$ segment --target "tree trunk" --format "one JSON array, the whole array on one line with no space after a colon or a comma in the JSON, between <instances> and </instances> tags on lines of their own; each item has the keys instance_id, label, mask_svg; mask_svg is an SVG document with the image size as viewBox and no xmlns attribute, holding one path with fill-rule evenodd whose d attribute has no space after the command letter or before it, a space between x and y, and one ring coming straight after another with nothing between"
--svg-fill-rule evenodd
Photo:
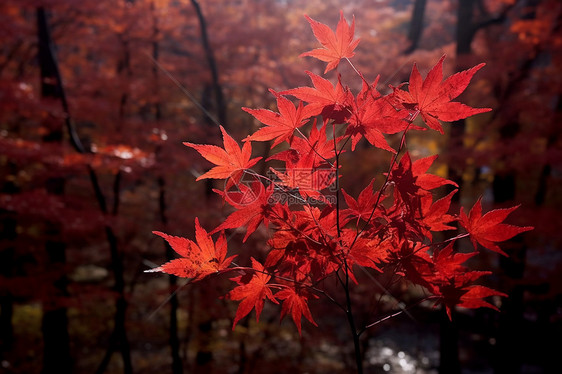
<instances>
[{"instance_id":1,"label":"tree trunk","mask_svg":"<svg viewBox=\"0 0 562 374\"><path fill-rule=\"evenodd\" d=\"M522 339L520 329L523 324L524 300L524 288L519 283L508 290L502 290L510 295L503 300L498 329L494 367L494 373L516 374L520 372L522 363L521 359L525 353L524 349L525 343ZM509 247L506 251L509 257L500 257L500 266L505 276L512 281L516 282L522 280L524 274L526 261L526 247L519 239L515 238L506 243ZM514 172L508 171L495 173L493 184L494 203L501 203L515 200L515 187L516 177ZM502 135L502 140L507 140L513 136Z\"/></svg>"},{"instance_id":2,"label":"tree trunk","mask_svg":"<svg viewBox=\"0 0 562 374\"><path fill-rule=\"evenodd\" d=\"M445 316L441 316L440 331L440 359L439 374L460 374L461 370L459 358L458 335L458 328ZM463 55L471 54L471 43L474 36L474 31L475 27L473 19L473 11L476 0L459 0L457 15L456 43L457 71L467 68L459 64ZM448 143L449 165L449 179L457 183L460 191L463 183L462 176L466 165L465 162L463 140L465 132L465 120L460 120L451 124L450 138ZM460 200L460 193L456 193L453 198L457 204Z\"/></svg>"},{"instance_id":3,"label":"tree trunk","mask_svg":"<svg viewBox=\"0 0 562 374\"><path fill-rule=\"evenodd\" d=\"M48 238L45 245L47 256L45 267L47 273L53 276L52 282L49 286L49 293L47 301L43 303L42 329L43 339L43 366L42 373L70 373L72 369L68 328L67 310L63 305L62 299L67 296L67 279L64 273L64 268L66 261L66 244L59 239L62 237L60 224L53 222L46 222L46 234ZM54 53L54 49L48 24L45 8L40 7L36 9L38 45L38 60L40 69L41 87L41 93L44 98L62 99L58 70ZM62 143L63 139L63 126L55 123L50 123L46 125L49 130L44 137L43 141ZM53 177L48 180L46 188L48 193L58 196L63 196L65 182L64 178Z\"/></svg>"},{"instance_id":4,"label":"tree trunk","mask_svg":"<svg viewBox=\"0 0 562 374\"><path fill-rule=\"evenodd\" d=\"M169 288L172 293L169 301L170 303L169 341L172 359L172 374L182 374L183 370L183 364L179 353L180 351L180 343L178 333L178 321L177 314L179 306L178 298L176 293L177 287L177 276L169 275ZM163 177L158 177L159 192L159 204L160 216L162 224L166 225L168 220L167 219L166 212L167 208L165 200L165 181ZM175 258L175 253L169 244L166 241L166 257L168 261L170 261Z\"/></svg>"},{"instance_id":5,"label":"tree trunk","mask_svg":"<svg viewBox=\"0 0 562 374\"><path fill-rule=\"evenodd\" d=\"M223 127L227 127L226 106L222 89L219 79L218 70L215 57L210 43L207 30L206 21L199 4L197 0L190 0L196 12L199 22L202 42L212 79L212 88L214 92L215 102L215 109L220 123Z\"/></svg>"},{"instance_id":6,"label":"tree trunk","mask_svg":"<svg viewBox=\"0 0 562 374\"><path fill-rule=\"evenodd\" d=\"M456 44L456 52L457 56L471 53L471 44L474 37L476 27L473 19L475 0L459 0L457 15Z\"/></svg>"},{"instance_id":7,"label":"tree trunk","mask_svg":"<svg viewBox=\"0 0 562 374\"><path fill-rule=\"evenodd\" d=\"M120 351L123 363L124 374L132 374L133 372L129 343L126 331L126 313L128 305L125 293L125 289L124 270L121 251L119 250L117 238L111 226L106 223L105 231L109 246L112 270L114 277L114 289L118 296L116 302L116 310L114 318L114 328L111 335L109 345L105 355L97 369L96 373L100 374L104 372L108 365L113 352L117 349ZM109 213L106 203L105 197L100 188L95 172L90 167L90 175L96 194L101 211L105 214ZM120 184L121 174L119 171L115 178L113 187L114 199L113 208L111 214L115 216L118 210L120 193Z\"/></svg>"},{"instance_id":8,"label":"tree trunk","mask_svg":"<svg viewBox=\"0 0 562 374\"><path fill-rule=\"evenodd\" d=\"M71 143L77 152L82 153L87 152L79 138L71 118L57 63L44 8L38 8L37 12L39 43L39 58L41 71L42 95L46 97L53 97L60 100L65 114L65 121ZM125 286L123 264L116 237L111 227L106 223L105 230L110 250L111 264L115 280L114 289L117 293L115 321L110 343L105 356L97 371L99 373L104 371L114 350L119 347L122 357L125 374L133 374L129 343L127 338L125 322L126 318L127 302L125 296ZM70 372L71 366L66 309L55 305L52 309L47 311L43 317L44 353L44 373L65 373ZM65 263L65 245L51 241L46 246L51 268ZM88 166L89 177L100 209L104 214L110 213L107 206L105 197L102 191L95 171L92 167ZM119 207L120 185L121 174L117 173L113 187L114 201L111 214L116 215ZM63 194L64 185L59 178L48 182L47 191L57 194ZM59 126L44 137L44 141L63 141L63 127ZM53 284L60 294L66 294L66 277L63 276Z\"/></svg>"},{"instance_id":9,"label":"tree trunk","mask_svg":"<svg viewBox=\"0 0 562 374\"><path fill-rule=\"evenodd\" d=\"M404 54L409 54L413 52L417 49L423 30L423 23L426 5L426 0L415 0L410 25L408 36L408 40L412 43L404 52Z\"/></svg>"},{"instance_id":10,"label":"tree trunk","mask_svg":"<svg viewBox=\"0 0 562 374\"><path fill-rule=\"evenodd\" d=\"M177 287L177 276L169 275L169 287L172 294L170 298L169 331L169 342L172 360L172 374L183 374L183 364L180 355L180 344L178 332L178 315L179 301L176 293ZM164 176L158 177L159 195L159 208L160 222L164 225L168 224L166 197L166 181ZM154 0L151 4L151 9L153 16L153 29L152 58L156 63L159 59L159 45L158 38L160 33ZM157 98L154 104L154 117L156 121L160 121L162 117L161 103L158 94L159 90L158 67L155 62L152 70L154 81L154 91ZM169 262L175 258L175 253L169 244L166 242L166 257ZM156 150L156 159L160 153Z\"/></svg>"},{"instance_id":11,"label":"tree trunk","mask_svg":"<svg viewBox=\"0 0 562 374\"><path fill-rule=\"evenodd\" d=\"M440 311L440 356L439 373L460 373L461 371L459 359L458 334L458 329L456 325L455 311L451 309L452 321L448 317L445 307L443 306Z\"/></svg>"},{"instance_id":12,"label":"tree trunk","mask_svg":"<svg viewBox=\"0 0 562 374\"><path fill-rule=\"evenodd\" d=\"M3 286L0 290L0 355L4 352L8 351L12 348L14 341L14 332L12 320L13 314L13 308L14 298L7 286ZM2 239L8 241L14 241L17 237L17 215L13 212L7 211L0 208L0 232L2 232ZM0 275L6 279L13 277L14 273L14 264L16 249L14 245L10 245L0 250ZM13 194L17 192L16 186L11 181L6 181L2 187L0 193L6 193Z\"/></svg>"}]
</instances>

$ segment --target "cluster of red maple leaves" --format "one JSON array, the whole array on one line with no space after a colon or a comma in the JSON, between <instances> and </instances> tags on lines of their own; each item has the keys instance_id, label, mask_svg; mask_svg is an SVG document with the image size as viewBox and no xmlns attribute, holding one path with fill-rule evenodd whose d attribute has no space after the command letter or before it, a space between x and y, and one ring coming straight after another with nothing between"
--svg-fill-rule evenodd
<instances>
[{"instance_id":1,"label":"cluster of red maple leaves","mask_svg":"<svg viewBox=\"0 0 562 374\"><path fill-rule=\"evenodd\" d=\"M308 71L313 87L301 87L280 92L270 91L276 96L278 112L262 109L242 108L264 125L244 140L242 147L221 127L225 147L184 143L216 166L198 178L225 179L225 190L217 191L235 210L215 229L208 232L195 220L195 241L158 232L181 257L151 270L163 272L197 281L209 276L231 272L239 275L231 279L237 284L226 297L240 301L233 325L255 308L258 320L266 299L276 304L282 303L281 318L290 314L300 333L302 316L316 326L308 305L309 300L319 297L318 284L329 277L355 280L353 269L359 266L380 271L390 269L414 284L422 286L450 311L453 306L472 308L484 307L497 308L483 299L493 295L506 296L501 292L473 283L486 271L471 271L462 264L477 253L479 245L505 255L496 244L532 228L509 225L501 222L516 208L495 210L483 215L480 199L467 215L462 209L458 215L448 213L457 186L454 182L427 172L437 156L424 158L413 162L405 149L405 137L408 130L425 129L413 123L419 115L428 128L444 133L440 121L455 121L490 110L473 108L452 100L460 95L484 63L443 80L442 72L443 56L423 80L415 64L408 82L393 88L391 93L383 95L377 91L378 77L370 85L358 71L363 83L361 91L356 95L338 79L335 84ZM391 152L393 157L382 187L375 191L373 179L355 199L339 187L341 152L353 150L362 138L375 147ZM301 54L327 62L326 73L336 68L342 59L349 62L359 41L354 39L354 20L349 26L342 13L335 32L325 25L307 17L314 34L323 47ZM246 227L245 241L262 224L269 229L268 254L263 264L251 257L251 266L239 266L232 263L235 256L227 257L227 243L224 230ZM285 165L283 169L272 169L268 175L258 175L251 169L262 157L252 158L252 142L271 142L271 148L284 143L289 144L268 159ZM434 242L432 233L454 229L457 222L467 231L442 242ZM474 252L462 253L455 250L455 242L467 236L474 245ZM444 197L435 200L433 191L447 184L455 190ZM391 148L384 135L402 133L398 149ZM306 134L302 127L311 122L311 130ZM287 96L299 99L296 106ZM210 236L218 232L216 243ZM278 199L281 194L291 199Z\"/></svg>"}]
</instances>

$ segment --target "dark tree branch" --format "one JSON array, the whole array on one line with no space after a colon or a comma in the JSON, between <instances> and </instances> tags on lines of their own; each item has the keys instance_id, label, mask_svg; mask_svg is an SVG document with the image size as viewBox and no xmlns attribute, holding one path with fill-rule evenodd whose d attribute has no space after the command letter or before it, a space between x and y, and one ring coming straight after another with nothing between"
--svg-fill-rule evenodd
<instances>
[{"instance_id":1,"label":"dark tree branch","mask_svg":"<svg viewBox=\"0 0 562 374\"><path fill-rule=\"evenodd\" d=\"M17 53L23 45L23 42L20 38L13 46L10 51L6 54L5 61L1 64L0 65L0 75L1 75L3 71L10 63L16 55Z\"/></svg>"},{"instance_id":2,"label":"dark tree branch","mask_svg":"<svg viewBox=\"0 0 562 374\"><path fill-rule=\"evenodd\" d=\"M39 31L44 34L44 40L40 40L39 45L39 58L44 60L46 64L41 64L41 77L50 76L56 81L50 88L49 85L43 85L42 92L43 96L51 96L59 98L65 115L64 121L68 132L71 144L78 153L86 153L87 151L83 145L77 133L75 126L72 121L70 114L69 107L65 92L63 88L61 75L55 55L56 56L48 25L46 13L43 7L37 9L38 25L38 29L43 31Z\"/></svg>"}]
</instances>

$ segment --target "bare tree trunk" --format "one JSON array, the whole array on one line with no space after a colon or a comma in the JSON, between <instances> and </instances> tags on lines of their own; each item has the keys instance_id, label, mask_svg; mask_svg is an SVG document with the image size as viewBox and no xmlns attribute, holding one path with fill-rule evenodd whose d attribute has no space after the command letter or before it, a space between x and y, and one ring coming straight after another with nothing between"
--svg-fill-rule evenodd
<instances>
[{"instance_id":1,"label":"bare tree trunk","mask_svg":"<svg viewBox=\"0 0 562 374\"><path fill-rule=\"evenodd\" d=\"M124 373L129 374L133 373L132 363L130 351L130 347L126 331L126 313L128 305L125 293L124 266L123 268L122 254L118 246L118 240L113 230L109 224L106 224L105 231L109 246L112 271L114 275L114 289L118 296L116 302L116 310L114 318L114 328L111 335L109 345L105 355L96 371L97 374L103 373L106 369L112 355L115 350L119 350L122 358ZM93 169L90 169L90 175L101 211L105 214L117 215L119 205L121 172L118 172L115 178L113 187L114 201L111 213L107 207L105 197L101 190L97 177Z\"/></svg>"},{"instance_id":2,"label":"bare tree trunk","mask_svg":"<svg viewBox=\"0 0 562 374\"><path fill-rule=\"evenodd\" d=\"M68 324L67 309L63 305L62 299L67 296L67 285L68 281L63 271L66 261L66 244L61 241L62 234L60 224L55 222L46 222L46 234L48 239L45 244L46 256L46 270L52 278L52 284L49 284L49 300L43 303L42 329L43 339L43 366L42 373L71 373L72 365L70 350L70 338L68 332ZM38 45L38 58L40 70L41 86L41 93L43 98L61 99L59 75L45 9L40 7L36 10ZM61 177L53 177L47 180L46 191L51 194L61 197L64 193L65 179ZM58 124L48 123L49 132L44 136L43 141L62 143L63 139L63 126Z\"/></svg>"},{"instance_id":3,"label":"bare tree trunk","mask_svg":"<svg viewBox=\"0 0 562 374\"><path fill-rule=\"evenodd\" d=\"M503 271L504 276L513 281L514 286L503 291L510 295L502 301L502 305L498 329L494 367L495 373L520 373L522 363L521 359L524 355L524 343L521 337L520 328L523 324L524 300L524 286L520 284L523 277L526 265L526 247L520 238L509 239L507 251L509 257L500 257L500 266ZM516 176L515 171L508 169L496 171L492 186L494 202L499 204L515 200L516 186ZM500 130L500 142L508 142L515 137L519 130L519 124L508 121Z\"/></svg>"},{"instance_id":4,"label":"bare tree trunk","mask_svg":"<svg viewBox=\"0 0 562 374\"><path fill-rule=\"evenodd\" d=\"M122 48L122 58L118 60L117 69L117 75L121 77L124 73L127 78L132 78L132 73L130 63L130 50L129 41L126 35L118 34L119 38ZM121 130L121 126L126 115L126 111L127 105L129 101L129 91L126 87L121 94L119 106L119 127L116 128L119 133Z\"/></svg>"},{"instance_id":5,"label":"bare tree trunk","mask_svg":"<svg viewBox=\"0 0 562 374\"><path fill-rule=\"evenodd\" d=\"M8 287L4 286L0 291L0 359L2 359L2 354L8 351L13 347L14 339L14 331L12 322L14 298ZM8 241L14 241L17 237L17 214L0 208L0 231L2 234L2 239ZM14 264L16 249L14 244L3 248L0 252L0 275L8 279L14 275ZM0 192L10 194L18 193L18 189L12 181L3 181Z\"/></svg>"},{"instance_id":6,"label":"bare tree trunk","mask_svg":"<svg viewBox=\"0 0 562 374\"><path fill-rule=\"evenodd\" d=\"M420 41L423 30L423 23L425 11L426 4L426 0L415 0L410 25L408 36L408 40L412 43L404 52L404 54L409 54L416 50Z\"/></svg>"},{"instance_id":7,"label":"bare tree trunk","mask_svg":"<svg viewBox=\"0 0 562 374\"><path fill-rule=\"evenodd\" d=\"M219 121L223 127L227 127L226 106L221 84L220 85L218 70L215 57L210 43L207 30L206 21L199 4L197 0L190 0L196 12L199 22L202 42L212 79L212 88L214 92L215 102L215 108Z\"/></svg>"},{"instance_id":8,"label":"bare tree trunk","mask_svg":"<svg viewBox=\"0 0 562 374\"><path fill-rule=\"evenodd\" d=\"M129 344L127 339L125 323L127 304L125 296L125 284L122 260L118 245L117 238L110 226L106 225L105 230L110 250L111 264L115 279L114 289L119 296L116 302L116 309L114 329L106 355L96 372L104 372L114 349L119 348L122 356L125 374L133 374ZM87 152L79 138L71 118L59 70L56 61L49 33L45 12L41 7L37 11L39 38L45 37L46 43L40 43L40 62L42 54L49 61L50 67L41 65L42 77L42 95L59 98L66 114L65 121L71 143L77 152L82 153ZM45 343L45 349L49 350L44 367L44 373L63 373L70 372L70 357L67 333L58 331L53 327L66 322L66 309L63 314L60 310L55 314L48 313L43 319L43 334L57 334L52 338L61 340ZM110 213L106 204L106 200L99 183L95 170L89 165L88 170L90 179L100 210L105 214ZM60 262L65 258L62 252L62 246L49 243L48 257L54 261ZM116 215L118 210L121 173L117 173L114 184L114 202L111 214ZM46 140L55 139L63 139L62 126L59 130L48 135ZM55 180L49 188L56 192L61 190L61 183ZM60 357L56 358L51 350L62 352L68 351L67 358ZM66 285L66 280L55 283L59 288ZM61 370L47 364L62 366ZM45 84L55 82L52 86Z\"/></svg>"},{"instance_id":9,"label":"bare tree trunk","mask_svg":"<svg viewBox=\"0 0 562 374\"><path fill-rule=\"evenodd\" d=\"M440 323L440 357L439 374L460 374L461 370L459 357L458 328L455 323L449 321L443 309L441 314ZM475 4L475 0L459 0L457 12L456 46L457 64L457 70L465 69L459 63L464 55L471 54L471 45L474 34L473 10ZM451 126L450 136L448 144L449 154L450 160L449 165L449 174L448 178L456 182L461 190L463 182L462 177L466 164L463 149L464 149L463 140L465 132L465 120L459 120L454 122ZM453 198L457 204L460 199L460 193L456 193Z\"/></svg>"},{"instance_id":10,"label":"bare tree trunk","mask_svg":"<svg viewBox=\"0 0 562 374\"><path fill-rule=\"evenodd\" d=\"M177 285L177 277L170 275L169 280L170 291L172 295L169 300L170 304L169 341L172 359L172 374L182 374L183 370L182 360L179 353L180 351L180 343L178 333L178 322L177 313L179 306L178 298L176 293ZM167 209L165 191L165 180L162 176L158 178L159 192L159 204L160 216L162 224L166 225L168 221L166 214ZM166 241L166 257L168 261L170 261L175 258L173 249Z\"/></svg>"},{"instance_id":11,"label":"bare tree trunk","mask_svg":"<svg viewBox=\"0 0 562 374\"><path fill-rule=\"evenodd\" d=\"M498 329L494 367L494 373L520 373L522 363L521 359L525 354L524 342L521 338L520 326L524 325L524 286L519 284L523 277L526 265L526 245L518 238L509 240L508 257L500 257L500 266L505 276L517 285L508 290L503 290L510 295L502 301L502 305ZM515 184L516 178L513 172L507 171L498 173L494 176L493 187L494 203L500 203L515 200Z\"/></svg>"},{"instance_id":12,"label":"bare tree trunk","mask_svg":"<svg viewBox=\"0 0 562 374\"><path fill-rule=\"evenodd\" d=\"M169 301L170 305L169 324L169 342L172 360L172 374L183 374L183 364L180 355L180 344L178 332L178 315L179 301L176 294L177 282L177 277L169 275L169 287L172 294ZM163 176L158 177L159 195L159 208L160 222L164 225L168 224L166 197L166 182ZM159 46L158 37L160 32L158 24L158 19L155 12L155 4L151 1L151 10L153 14L153 29L152 58L157 63L159 59ZM161 101L157 99L154 104L154 117L157 122L162 119ZM154 81L154 91L157 95L159 90L158 79L158 65L154 63L152 70ZM174 252L170 245L166 242L166 257L169 262L174 258ZM155 155L158 157L158 150Z\"/></svg>"}]
</instances>

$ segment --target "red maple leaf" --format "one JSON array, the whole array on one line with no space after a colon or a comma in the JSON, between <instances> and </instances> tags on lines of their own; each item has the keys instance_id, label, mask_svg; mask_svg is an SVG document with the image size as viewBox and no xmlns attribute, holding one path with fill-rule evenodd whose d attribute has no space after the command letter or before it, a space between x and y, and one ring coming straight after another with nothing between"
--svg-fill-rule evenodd
<instances>
[{"instance_id":1,"label":"red maple leaf","mask_svg":"<svg viewBox=\"0 0 562 374\"><path fill-rule=\"evenodd\" d=\"M314 320L307 304L307 300L311 295L315 297L317 296L310 294L306 289L302 288L297 289L289 287L275 294L275 297L283 301L281 313L281 319L283 319L289 312L298 330L300 336L301 334L301 318L304 317L315 326L318 326Z\"/></svg>"},{"instance_id":2,"label":"red maple leaf","mask_svg":"<svg viewBox=\"0 0 562 374\"><path fill-rule=\"evenodd\" d=\"M426 173L437 156L429 156L412 162L408 151L406 152L399 161L399 163L394 165L391 171L390 180L395 183L400 194L404 199L409 200L408 196L421 194L419 190L429 191L443 186L449 184L458 187L456 183L436 175Z\"/></svg>"},{"instance_id":3,"label":"red maple leaf","mask_svg":"<svg viewBox=\"0 0 562 374\"><path fill-rule=\"evenodd\" d=\"M196 150L206 159L216 165L216 166L196 179L197 181L208 178L217 179L223 179L235 176L244 170L253 167L262 157L250 159L252 151L251 142L246 142L241 149L238 144L225 130L221 125L220 127L223 137L224 149L213 145L201 145L185 142L183 144Z\"/></svg>"},{"instance_id":4,"label":"red maple leaf","mask_svg":"<svg viewBox=\"0 0 562 374\"><path fill-rule=\"evenodd\" d=\"M469 276L464 275L466 272L466 267L462 266L463 263L478 254L476 252L462 253L458 252L454 252L454 240L442 249L435 249L432 257L434 268L432 272L427 276L434 282L448 282L451 278L462 276L464 282L474 281L484 274L489 274L489 272L476 272L479 274L473 274Z\"/></svg>"},{"instance_id":5,"label":"red maple leaf","mask_svg":"<svg viewBox=\"0 0 562 374\"><path fill-rule=\"evenodd\" d=\"M429 282L431 291L439 297L439 301L445 305L448 316L451 320L451 309L455 306L467 308L476 308L485 307L498 310L497 307L484 300L485 297L494 296L501 296L505 297L508 295L484 286L471 284L482 276L492 273L487 271L470 271L461 264L478 253L474 252L470 253L453 253L454 244L452 242L441 250L434 253L433 258L434 269L431 273L427 274L426 278Z\"/></svg>"},{"instance_id":6,"label":"red maple leaf","mask_svg":"<svg viewBox=\"0 0 562 374\"><path fill-rule=\"evenodd\" d=\"M448 224L453 222L457 219L451 215L447 214L451 203L451 200L456 191L453 191L446 196L434 202L431 194L422 195L420 199L420 212L421 216L417 218L418 222L422 225L424 234L427 238L431 239L432 235L430 231L442 231L456 229Z\"/></svg>"},{"instance_id":7,"label":"red maple leaf","mask_svg":"<svg viewBox=\"0 0 562 374\"><path fill-rule=\"evenodd\" d=\"M340 18L335 33L326 25L314 20L307 16L305 16L311 26L313 32L318 41L325 47L316 49L301 54L300 57L308 56L313 57L328 63L324 73L336 68L342 58L350 58L354 56L354 50L359 43L359 39L354 41L354 16L350 27L345 19L343 15L343 11L340 11Z\"/></svg>"},{"instance_id":8,"label":"red maple leaf","mask_svg":"<svg viewBox=\"0 0 562 374\"><path fill-rule=\"evenodd\" d=\"M429 169L438 156L434 155L423 158L417 160L412 163L412 172L414 177L416 177L416 184L422 189L428 191L441 187L447 184L458 187L458 184L453 181L444 178L437 175L426 173Z\"/></svg>"},{"instance_id":9,"label":"red maple leaf","mask_svg":"<svg viewBox=\"0 0 562 374\"><path fill-rule=\"evenodd\" d=\"M443 56L431 70L423 81L415 63L409 79L409 92L404 91L397 88L394 89L394 94L397 99L403 103L405 107L420 112L426 124L431 128L442 133L444 132L438 120L450 122L463 119L476 114L490 111L490 108L473 108L461 103L451 101L460 95L466 88L475 73L486 64L482 63L470 69L454 74L443 81L442 66L445 56Z\"/></svg>"},{"instance_id":10,"label":"red maple leaf","mask_svg":"<svg viewBox=\"0 0 562 374\"><path fill-rule=\"evenodd\" d=\"M368 186L363 189L356 200L352 197L342 188L341 191L348 207L349 208L342 211L342 216L349 218L355 218L367 221L374 216L375 203L381 198L378 193L374 193L373 187L375 179L372 179Z\"/></svg>"},{"instance_id":11,"label":"red maple leaf","mask_svg":"<svg viewBox=\"0 0 562 374\"><path fill-rule=\"evenodd\" d=\"M427 288L431 289L431 283L427 278L429 274L433 274L432 264L431 259L426 251L422 250L426 247L420 242L415 243L408 240L398 238L394 234L395 240L389 247L387 262L392 265L396 266L396 273L403 276L412 283L421 285Z\"/></svg>"},{"instance_id":12,"label":"red maple leaf","mask_svg":"<svg viewBox=\"0 0 562 374\"><path fill-rule=\"evenodd\" d=\"M416 184L417 178L413 173L412 162L407 150L401 158L399 162L394 164L390 173L389 180L393 182L396 186L396 190L405 200L409 200L409 195L416 196L420 187Z\"/></svg>"},{"instance_id":13,"label":"red maple leaf","mask_svg":"<svg viewBox=\"0 0 562 374\"><path fill-rule=\"evenodd\" d=\"M243 226L247 226L247 230L243 240L245 242L249 236L253 233L262 221L267 226L271 208L269 200L273 192L273 188L265 186L258 181L254 181L250 185L242 184L237 185L240 191L237 195L232 191L225 192L221 191L216 191L227 199L237 210L232 213L217 227L210 233L214 233L226 229L238 228ZM238 197L240 201L234 201Z\"/></svg>"},{"instance_id":14,"label":"red maple leaf","mask_svg":"<svg viewBox=\"0 0 562 374\"><path fill-rule=\"evenodd\" d=\"M354 264L365 267L369 267L378 271L382 271L379 266L387 260L392 245L389 240L381 238L377 236L373 237L358 237L358 230L344 229L342 236L343 245L348 248L347 259L349 264L353 265Z\"/></svg>"},{"instance_id":15,"label":"red maple leaf","mask_svg":"<svg viewBox=\"0 0 562 374\"><path fill-rule=\"evenodd\" d=\"M221 233L215 244L206 230L201 227L197 218L195 220L195 231L196 243L186 238L173 236L161 232L155 231L153 233L165 239L176 253L183 257L172 260L156 268L145 271L148 272L163 272L181 277L192 278L192 282L202 279L208 275L216 273L227 268L236 256L226 258L227 248L227 244L225 236Z\"/></svg>"},{"instance_id":16,"label":"red maple leaf","mask_svg":"<svg viewBox=\"0 0 562 374\"><path fill-rule=\"evenodd\" d=\"M274 112L266 109L259 109L241 108L252 115L266 126L259 129L253 134L243 141L266 141L275 139L271 147L273 147L292 137L295 130L305 124L310 117L314 115L314 108L306 107L300 102L296 109L292 102L271 89L270 91L276 96L279 113Z\"/></svg>"},{"instance_id":17,"label":"red maple leaf","mask_svg":"<svg viewBox=\"0 0 562 374\"><path fill-rule=\"evenodd\" d=\"M238 321L250 313L251 310L255 308L256 312L256 320L258 321L263 308L264 302L266 298L277 304L278 302L272 293L270 286L267 284L271 278L264 270L262 264L251 257L252 267L255 271L253 273L237 277L231 279L240 285L230 291L227 297L233 300L242 300L239 305L233 323L233 330Z\"/></svg>"},{"instance_id":18,"label":"red maple leaf","mask_svg":"<svg viewBox=\"0 0 562 374\"><path fill-rule=\"evenodd\" d=\"M279 180L275 182L276 186L281 186L288 190L297 190L300 195L304 197L313 197L319 201L324 201L325 196L320 192L331 185L335 182L335 172L329 168L318 168L314 169L298 168L288 168L284 173L270 167L270 170ZM294 198L298 197L294 194L293 193Z\"/></svg>"},{"instance_id":19,"label":"red maple leaf","mask_svg":"<svg viewBox=\"0 0 562 374\"><path fill-rule=\"evenodd\" d=\"M479 198L467 216L462 207L460 213L460 223L468 232L475 248L477 247L476 242L480 243L484 247L506 256L508 255L498 247L495 243L507 240L522 232L528 231L533 229L533 227L521 227L508 224L502 223L509 214L520 206L516 206L511 208L493 210L482 216L481 198Z\"/></svg>"},{"instance_id":20,"label":"red maple leaf","mask_svg":"<svg viewBox=\"0 0 562 374\"><path fill-rule=\"evenodd\" d=\"M335 148L337 149L336 145L344 138L339 136L335 139L328 139L326 135L326 125L322 125L319 130L314 120L308 138L297 137L293 137L290 143L290 148L269 157L266 161L274 159L285 162L286 169L299 169L302 171L309 170L321 168L330 171L333 166L330 160L336 156ZM345 152L342 149L341 153Z\"/></svg>"},{"instance_id":21,"label":"red maple leaf","mask_svg":"<svg viewBox=\"0 0 562 374\"><path fill-rule=\"evenodd\" d=\"M389 146L383 134L394 134L404 130L409 127L419 129L418 127L412 127L406 119L408 113L396 109L387 98L380 95L376 88L379 79L378 75L374 82L369 85L365 80L361 91L357 96L356 102L353 105L353 110L349 120L349 125L346 130L346 134L351 136L353 151L361 137L365 137L369 143L377 147L395 153L397 152Z\"/></svg>"},{"instance_id":22,"label":"red maple leaf","mask_svg":"<svg viewBox=\"0 0 562 374\"><path fill-rule=\"evenodd\" d=\"M353 100L353 96L347 87L344 89L339 79L334 88L331 82L313 73L306 71L311 79L314 87L299 87L281 92L281 94L286 94L291 95L305 102L309 103L309 108L313 111L314 115L321 114L325 117L325 120L329 118L333 119L338 123L343 123L347 117L351 115L351 104Z\"/></svg>"}]
</instances>

